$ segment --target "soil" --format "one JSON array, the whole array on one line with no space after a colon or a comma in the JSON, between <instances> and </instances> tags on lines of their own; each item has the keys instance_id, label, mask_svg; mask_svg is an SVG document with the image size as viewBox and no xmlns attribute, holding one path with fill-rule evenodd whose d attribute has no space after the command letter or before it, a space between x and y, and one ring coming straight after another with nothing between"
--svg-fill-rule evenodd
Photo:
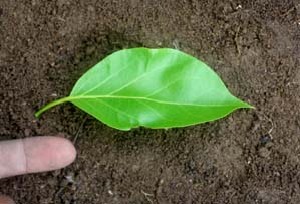
<instances>
[{"instance_id":1,"label":"soil","mask_svg":"<svg viewBox=\"0 0 300 204\"><path fill-rule=\"evenodd\" d=\"M0 192L14 198L18 203L43 204L124 203L188 203L265 203L269 204L300 203L300 37L300 0L294 0L175 0L118 0L60 0L48 1L26 0L0 0L0 133L0 140L29 137L39 135L61 135L72 140L76 137L77 159L73 164L65 169L47 173L22 176L1 180ZM234 94L255 106L257 110L240 110L219 121L180 129L160 130L137 129L127 132L117 131L102 124L69 104L58 107L48 112L39 120L34 119L34 112L40 107L53 99L67 95L78 78L90 67L108 54L119 49L138 46L155 47L175 47L202 59L216 71Z\"/></svg>"}]
</instances>

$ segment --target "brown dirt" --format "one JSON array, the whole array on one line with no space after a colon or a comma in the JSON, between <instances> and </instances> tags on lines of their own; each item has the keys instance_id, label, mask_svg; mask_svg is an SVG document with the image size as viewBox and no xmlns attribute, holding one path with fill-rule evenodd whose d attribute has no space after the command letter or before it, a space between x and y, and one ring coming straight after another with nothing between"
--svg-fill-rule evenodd
<instances>
[{"instance_id":1,"label":"brown dirt","mask_svg":"<svg viewBox=\"0 0 300 204\"><path fill-rule=\"evenodd\" d=\"M41 135L52 135L62 133L72 140L78 134L77 144L78 157L75 163L64 170L41 174L21 176L0 181L0 192L11 196L19 203L41 204L46 203L66 204L99 203L268 203L300 203L300 25L300 0L224 0L169 0L163 1L121 0L117 1L107 0L60 0L48 1L26 0L0 0L0 95L1 101L0 134L1 140ZM225 119L212 123L185 128L159 131L139 129L128 132L120 132L107 127L70 105L61 106L47 113L39 121L35 120L33 114L39 107L52 99L67 95L76 80L92 65L109 53L122 48L141 46L154 47L175 47L201 58L217 71L233 93L254 105L258 109L238 111ZM267 133L273 128L271 134Z\"/></svg>"}]
</instances>

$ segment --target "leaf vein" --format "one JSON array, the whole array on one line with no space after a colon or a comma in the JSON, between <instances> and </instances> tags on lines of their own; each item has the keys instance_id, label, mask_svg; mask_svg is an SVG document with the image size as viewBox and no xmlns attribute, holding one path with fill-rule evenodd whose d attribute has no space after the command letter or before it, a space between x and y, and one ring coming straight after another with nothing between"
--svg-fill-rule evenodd
<instances>
[{"instance_id":1,"label":"leaf vein","mask_svg":"<svg viewBox=\"0 0 300 204\"><path fill-rule=\"evenodd\" d=\"M140 101L136 100L136 101L144 106L149 109L156 113L156 115L160 116L161 118L167 121L174 122L179 123L177 122L181 122L182 121L171 120L169 119L165 116L160 113L155 109L148 105Z\"/></svg>"},{"instance_id":2,"label":"leaf vein","mask_svg":"<svg viewBox=\"0 0 300 204\"><path fill-rule=\"evenodd\" d=\"M118 113L120 113L126 116L126 117L134 119L137 123L138 124L139 124L138 120L125 112L117 108L113 107L105 102L101 100L98 98L95 99L98 101L109 108Z\"/></svg>"},{"instance_id":3,"label":"leaf vein","mask_svg":"<svg viewBox=\"0 0 300 204\"><path fill-rule=\"evenodd\" d=\"M125 66L125 67L119 70L105 79L94 87L91 88L83 93L81 94L84 95L100 87L108 81L112 79L113 77L118 76L118 74L125 70L130 66L128 65ZM82 88L81 86L80 88Z\"/></svg>"}]
</instances>

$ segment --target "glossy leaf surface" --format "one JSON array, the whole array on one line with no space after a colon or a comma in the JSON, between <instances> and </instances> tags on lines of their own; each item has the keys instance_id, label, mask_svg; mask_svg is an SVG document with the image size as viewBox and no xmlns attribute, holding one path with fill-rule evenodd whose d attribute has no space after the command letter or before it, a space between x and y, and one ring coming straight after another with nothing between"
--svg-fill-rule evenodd
<instances>
[{"instance_id":1,"label":"glossy leaf surface","mask_svg":"<svg viewBox=\"0 0 300 204\"><path fill-rule=\"evenodd\" d=\"M118 51L105 58L89 70L78 80L69 96L55 101L47 105L36 114L38 116L47 109L64 102L69 101L79 108L111 127L121 130L127 130L141 126L156 129L162 128L183 127L215 120L223 117L235 110L241 108L248 108L252 107L231 94L214 71L201 61L189 55L177 50L165 48L159 49L134 48Z\"/></svg>"}]
</instances>

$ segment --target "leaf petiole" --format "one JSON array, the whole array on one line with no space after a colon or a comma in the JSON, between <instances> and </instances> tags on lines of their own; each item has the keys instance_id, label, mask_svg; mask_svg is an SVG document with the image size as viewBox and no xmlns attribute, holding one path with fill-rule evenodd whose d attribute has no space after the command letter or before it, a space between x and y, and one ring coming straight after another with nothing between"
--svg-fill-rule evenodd
<instances>
[{"instance_id":1,"label":"leaf petiole","mask_svg":"<svg viewBox=\"0 0 300 204\"><path fill-rule=\"evenodd\" d=\"M42 114L46 111L56 106L70 101L71 97L69 96L67 97L61 98L53 101L48 104L47 105L43 107L34 114L36 118L39 118L41 115Z\"/></svg>"}]
</instances>

